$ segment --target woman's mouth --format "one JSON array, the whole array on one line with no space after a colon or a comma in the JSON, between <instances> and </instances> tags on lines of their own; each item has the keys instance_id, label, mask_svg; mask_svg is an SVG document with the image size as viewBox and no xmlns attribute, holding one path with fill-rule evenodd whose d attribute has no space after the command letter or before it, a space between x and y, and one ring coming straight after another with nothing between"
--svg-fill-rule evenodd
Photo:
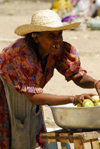
<instances>
[{"instance_id":1,"label":"woman's mouth","mask_svg":"<svg viewBox=\"0 0 100 149\"><path fill-rule=\"evenodd\" d=\"M60 44L54 44L51 46L51 50L50 50L52 54L59 54L61 52L61 48Z\"/></svg>"},{"instance_id":2,"label":"woman's mouth","mask_svg":"<svg viewBox=\"0 0 100 149\"><path fill-rule=\"evenodd\" d=\"M60 45L59 44L55 44L51 46L54 48L57 49L61 48L60 47Z\"/></svg>"}]
</instances>

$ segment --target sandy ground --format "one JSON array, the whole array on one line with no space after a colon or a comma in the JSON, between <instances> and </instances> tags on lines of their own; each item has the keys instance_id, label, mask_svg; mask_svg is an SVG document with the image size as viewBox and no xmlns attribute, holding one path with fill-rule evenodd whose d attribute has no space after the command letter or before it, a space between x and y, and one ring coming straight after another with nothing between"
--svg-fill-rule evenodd
<instances>
[{"instance_id":1,"label":"sandy ground","mask_svg":"<svg viewBox=\"0 0 100 149\"><path fill-rule=\"evenodd\" d=\"M30 23L32 12L39 9L46 9L51 7L51 3L49 2L46 3L38 1L36 2L31 2L25 1L27 2L21 1L15 1L13 2L5 3L1 3L0 6L0 48L2 51L2 47L3 48L9 44L14 40L18 38L18 36L14 34L14 29L19 25L27 23ZM76 31L64 31L63 36L64 36L64 40L73 44L77 49L80 56L82 67L88 71L88 74L97 79L100 79L100 70L99 72L100 64L100 31L83 30L80 30ZM84 89L80 88L77 86L71 81L67 83L65 80L65 78L55 70L54 75L53 77L45 87L44 90L44 92L56 94L61 95L72 95L84 93L95 93L97 92L93 89ZM55 124L50 107L46 106L44 106L44 110L46 126L50 128L56 128L59 127Z\"/></svg>"}]
</instances>

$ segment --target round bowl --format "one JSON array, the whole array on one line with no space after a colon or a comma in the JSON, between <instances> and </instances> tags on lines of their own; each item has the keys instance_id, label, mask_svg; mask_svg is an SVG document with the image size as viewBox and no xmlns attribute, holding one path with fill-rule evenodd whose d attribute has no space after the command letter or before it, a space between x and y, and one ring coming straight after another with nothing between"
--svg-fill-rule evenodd
<instances>
[{"instance_id":1,"label":"round bowl","mask_svg":"<svg viewBox=\"0 0 100 149\"><path fill-rule=\"evenodd\" d=\"M75 107L77 106L70 107L63 105L59 105L61 106L50 106L51 109L53 114L54 119L56 124L62 128L67 129L100 129L100 106L94 107Z\"/></svg>"}]
</instances>

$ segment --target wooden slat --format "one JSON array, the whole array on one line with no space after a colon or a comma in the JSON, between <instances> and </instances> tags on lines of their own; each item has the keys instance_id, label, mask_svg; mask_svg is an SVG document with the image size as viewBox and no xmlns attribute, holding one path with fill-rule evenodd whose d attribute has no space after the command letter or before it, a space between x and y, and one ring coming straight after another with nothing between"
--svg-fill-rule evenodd
<instances>
[{"instance_id":1,"label":"wooden slat","mask_svg":"<svg viewBox=\"0 0 100 149\"><path fill-rule=\"evenodd\" d=\"M84 142L83 144L83 148L86 149L92 149L91 142L89 140L88 142ZM97 149L96 147L95 149Z\"/></svg>"},{"instance_id":2,"label":"wooden slat","mask_svg":"<svg viewBox=\"0 0 100 149\"><path fill-rule=\"evenodd\" d=\"M56 133L54 132L47 132L45 133L41 133L40 135L42 136L40 137L45 136L56 136Z\"/></svg>"},{"instance_id":3,"label":"wooden slat","mask_svg":"<svg viewBox=\"0 0 100 149\"><path fill-rule=\"evenodd\" d=\"M69 138L70 134L71 133L59 133L57 140L59 140L57 141L61 140L61 142L65 142L69 144L70 142Z\"/></svg>"},{"instance_id":4,"label":"wooden slat","mask_svg":"<svg viewBox=\"0 0 100 149\"><path fill-rule=\"evenodd\" d=\"M57 141L56 138L56 133L54 132L47 132L45 133L41 133L40 135L42 142L49 141L47 142L56 142ZM51 140L52 141L50 141L50 140Z\"/></svg>"},{"instance_id":5,"label":"wooden slat","mask_svg":"<svg viewBox=\"0 0 100 149\"><path fill-rule=\"evenodd\" d=\"M83 139L84 141L92 139L96 139L100 137L100 131L93 131L91 132L84 132L78 133L74 133L73 136L75 138L79 137Z\"/></svg>"},{"instance_id":6,"label":"wooden slat","mask_svg":"<svg viewBox=\"0 0 100 149\"><path fill-rule=\"evenodd\" d=\"M91 140L92 148L93 149L100 149L99 143L98 139L94 140Z\"/></svg>"},{"instance_id":7,"label":"wooden slat","mask_svg":"<svg viewBox=\"0 0 100 149\"><path fill-rule=\"evenodd\" d=\"M74 148L77 149L84 149L83 143L82 140L74 140Z\"/></svg>"},{"instance_id":8,"label":"wooden slat","mask_svg":"<svg viewBox=\"0 0 100 149\"><path fill-rule=\"evenodd\" d=\"M99 147L99 143L98 139L100 136L100 131L96 131L82 132L73 132L73 133L61 131L53 131L55 132L51 132L43 133L40 135L43 142L47 142L52 145L49 145L54 147L55 145L55 149L57 149L57 142L61 142L62 149L70 149L70 143L72 143L73 141L75 149L100 149ZM51 147L50 149L52 149Z\"/></svg>"}]
</instances>

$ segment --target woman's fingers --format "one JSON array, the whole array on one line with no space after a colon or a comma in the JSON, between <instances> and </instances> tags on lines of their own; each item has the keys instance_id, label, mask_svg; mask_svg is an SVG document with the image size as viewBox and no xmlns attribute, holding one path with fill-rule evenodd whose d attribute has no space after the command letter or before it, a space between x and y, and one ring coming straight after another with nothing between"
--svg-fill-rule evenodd
<instances>
[{"instance_id":1,"label":"woman's fingers","mask_svg":"<svg viewBox=\"0 0 100 149\"><path fill-rule=\"evenodd\" d=\"M76 95L74 98L74 104L77 105L75 104L81 103L81 105L84 99L84 96L82 95Z\"/></svg>"},{"instance_id":2,"label":"woman's fingers","mask_svg":"<svg viewBox=\"0 0 100 149\"><path fill-rule=\"evenodd\" d=\"M97 95L93 93L89 93L88 95L92 96L90 97Z\"/></svg>"},{"instance_id":3,"label":"woman's fingers","mask_svg":"<svg viewBox=\"0 0 100 149\"><path fill-rule=\"evenodd\" d=\"M97 95L96 94L90 93L91 94L86 94L84 97L84 99L91 99L89 100L94 101L92 97L93 96Z\"/></svg>"},{"instance_id":4,"label":"woman's fingers","mask_svg":"<svg viewBox=\"0 0 100 149\"><path fill-rule=\"evenodd\" d=\"M91 94L86 94L76 95L74 98L74 103L75 105L79 103L81 103L82 104L85 99L89 99L93 101L92 96L96 95L97 94L89 93Z\"/></svg>"}]
</instances>

